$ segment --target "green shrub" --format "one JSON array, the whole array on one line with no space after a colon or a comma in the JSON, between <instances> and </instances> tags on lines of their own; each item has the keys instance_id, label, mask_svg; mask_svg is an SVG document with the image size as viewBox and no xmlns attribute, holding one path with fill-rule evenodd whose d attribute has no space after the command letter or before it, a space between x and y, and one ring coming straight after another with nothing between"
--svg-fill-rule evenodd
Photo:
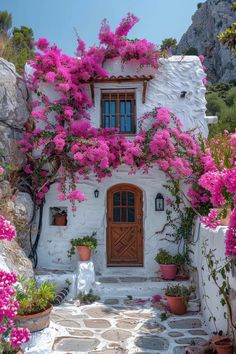
<instances>
[{"instance_id":1,"label":"green shrub","mask_svg":"<svg viewBox=\"0 0 236 354\"><path fill-rule=\"evenodd\" d=\"M168 285L166 289L165 290L165 294L166 296L179 297L185 297L187 299L195 289L193 287L189 287L189 288L185 286L175 285Z\"/></svg>"},{"instance_id":2,"label":"green shrub","mask_svg":"<svg viewBox=\"0 0 236 354\"><path fill-rule=\"evenodd\" d=\"M207 106L207 115L216 115L221 113L226 107L226 105L223 99L216 93L211 93L206 96L207 103L206 108Z\"/></svg>"},{"instance_id":3,"label":"green shrub","mask_svg":"<svg viewBox=\"0 0 236 354\"><path fill-rule=\"evenodd\" d=\"M18 302L20 306L17 312L18 315L30 315L38 313L43 311L49 308L51 303L55 298L56 285L52 284L47 281L44 282L40 285L38 285L36 280L32 278L28 279L20 278L19 281L21 283L16 286L16 297Z\"/></svg>"},{"instance_id":4,"label":"green shrub","mask_svg":"<svg viewBox=\"0 0 236 354\"><path fill-rule=\"evenodd\" d=\"M93 293L93 290L91 289L88 294L86 294L80 293L78 297L81 303L88 304L90 304L96 301L99 301L100 300L100 296Z\"/></svg>"},{"instance_id":5,"label":"green shrub","mask_svg":"<svg viewBox=\"0 0 236 354\"><path fill-rule=\"evenodd\" d=\"M179 265L185 263L185 259L184 255L176 254L178 255L172 256L168 251L161 249L160 249L159 253L156 255L155 260L157 263L162 264L168 265L170 264L174 264Z\"/></svg>"},{"instance_id":6,"label":"green shrub","mask_svg":"<svg viewBox=\"0 0 236 354\"><path fill-rule=\"evenodd\" d=\"M225 101L228 106L232 107L236 102L236 87L232 87L226 94Z\"/></svg>"},{"instance_id":7,"label":"green shrub","mask_svg":"<svg viewBox=\"0 0 236 354\"><path fill-rule=\"evenodd\" d=\"M96 232L93 232L92 235L88 235L83 237L83 238L72 239L70 242L71 243L71 247L69 251L68 252L68 257L72 257L75 253L75 248L78 246L86 246L90 248L91 249L96 249L97 245L97 239L95 238L96 234Z\"/></svg>"}]
</instances>

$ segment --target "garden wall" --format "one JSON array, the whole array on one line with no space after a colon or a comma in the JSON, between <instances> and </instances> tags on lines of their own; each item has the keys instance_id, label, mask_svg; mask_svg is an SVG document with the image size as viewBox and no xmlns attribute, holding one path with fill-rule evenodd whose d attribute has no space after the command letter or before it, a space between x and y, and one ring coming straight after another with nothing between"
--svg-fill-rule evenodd
<instances>
[{"instance_id":1,"label":"garden wall","mask_svg":"<svg viewBox=\"0 0 236 354\"><path fill-rule=\"evenodd\" d=\"M197 221L195 235L195 241L196 243L194 247L193 264L197 268L197 273L202 312L206 323L212 331L219 330L227 331L227 322L225 318L226 307L221 305L220 300L219 291L211 278L209 281L209 271L207 265L206 259L202 253L203 247L208 255L210 249L213 250L217 260L221 260L217 269L224 265L225 261L225 235L227 228L222 226L217 228L215 231L204 227L203 225L199 225L199 221ZM233 312L236 312L233 305L236 287L236 276L231 273L229 275L229 282L231 287ZM221 281L222 278L217 271L217 275ZM212 319L215 316L215 325Z\"/></svg>"}]
</instances>

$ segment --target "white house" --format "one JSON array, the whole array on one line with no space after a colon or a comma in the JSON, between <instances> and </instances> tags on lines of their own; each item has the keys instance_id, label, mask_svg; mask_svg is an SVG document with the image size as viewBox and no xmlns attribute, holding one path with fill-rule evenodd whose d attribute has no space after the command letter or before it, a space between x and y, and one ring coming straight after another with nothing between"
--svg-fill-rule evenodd
<instances>
[{"instance_id":1,"label":"white house","mask_svg":"<svg viewBox=\"0 0 236 354\"><path fill-rule=\"evenodd\" d=\"M72 214L70 203L57 201L57 184L52 185L46 197L46 202L44 206L44 220L37 251L38 257L38 267L54 270L73 270L76 263L67 256L71 239L79 236L90 235L93 231L97 231L98 246L93 255L94 270L99 274L107 276L118 275L132 275L148 277L153 277L158 268L154 258L160 248L164 247L175 253L174 245L161 239L155 233L162 228L166 220L166 211L155 211L155 198L159 192L165 200L167 193L163 186L165 175L155 167L147 175L139 172L134 175L129 175L129 169L124 165L118 171L114 171L113 176L104 180L99 184L92 175L88 180L80 182L79 189L85 193L87 200L79 205L75 214ZM160 67L156 70L149 68L138 69L134 64L130 63L123 65L117 60L107 61L105 67L109 74L109 78L96 80L88 87L95 107L90 111L92 124L96 127L119 127L121 132L131 138L138 132L138 118L157 106L170 108L182 122L185 128L196 128L206 137L208 132L205 114L206 107L205 94L205 87L202 81L205 76L200 60L194 56L173 56L167 59L160 59ZM54 207L66 207L68 222L66 226L53 226L51 212Z\"/></svg>"}]
</instances>

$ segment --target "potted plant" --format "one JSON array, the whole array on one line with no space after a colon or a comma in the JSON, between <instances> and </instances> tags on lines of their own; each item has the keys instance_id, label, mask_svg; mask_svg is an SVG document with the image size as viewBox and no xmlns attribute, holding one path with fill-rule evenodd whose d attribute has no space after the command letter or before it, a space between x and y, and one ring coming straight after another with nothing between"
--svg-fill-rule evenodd
<instances>
[{"instance_id":1,"label":"potted plant","mask_svg":"<svg viewBox=\"0 0 236 354\"><path fill-rule=\"evenodd\" d=\"M26 279L21 278L19 283L16 287L16 298L20 305L17 312L17 315L14 321L17 326L24 328L28 328L30 332L34 332L39 331L49 326L50 315L52 308L51 304L55 297L55 292L56 288L54 284L52 284L47 281L38 286L36 280L32 278L26 280Z\"/></svg>"},{"instance_id":2,"label":"potted plant","mask_svg":"<svg viewBox=\"0 0 236 354\"><path fill-rule=\"evenodd\" d=\"M97 245L97 239L95 238L96 234L96 232L93 232L92 235L88 235L81 238L72 239L70 242L71 243L71 247L69 251L68 252L68 256L71 257L75 254L75 250L76 248L79 254L80 260L81 261L86 261L90 260L91 256L91 251L92 249L96 249Z\"/></svg>"},{"instance_id":3,"label":"potted plant","mask_svg":"<svg viewBox=\"0 0 236 354\"><path fill-rule=\"evenodd\" d=\"M179 254L174 256L173 256L168 252L166 250L160 249L159 253L156 255L155 260L160 266L160 268L162 275L163 279L168 280L174 280L176 277L177 269L178 265L183 264L184 262L184 256Z\"/></svg>"},{"instance_id":4,"label":"potted plant","mask_svg":"<svg viewBox=\"0 0 236 354\"><path fill-rule=\"evenodd\" d=\"M191 287L189 288L185 286L175 285L168 285L166 289L165 290L165 295L167 299L168 305L172 313L179 315L185 314L187 311L187 307L188 299L190 295L193 291L194 289Z\"/></svg>"},{"instance_id":5,"label":"potted plant","mask_svg":"<svg viewBox=\"0 0 236 354\"><path fill-rule=\"evenodd\" d=\"M54 207L53 210L52 214L53 216L53 225L62 226L68 225L67 224L67 215L66 210L63 209L58 207Z\"/></svg>"},{"instance_id":6,"label":"potted plant","mask_svg":"<svg viewBox=\"0 0 236 354\"><path fill-rule=\"evenodd\" d=\"M214 341L213 339L213 344L218 354L232 354L233 352L233 343L231 338L227 336L217 336L218 338L217 337Z\"/></svg>"}]
</instances>

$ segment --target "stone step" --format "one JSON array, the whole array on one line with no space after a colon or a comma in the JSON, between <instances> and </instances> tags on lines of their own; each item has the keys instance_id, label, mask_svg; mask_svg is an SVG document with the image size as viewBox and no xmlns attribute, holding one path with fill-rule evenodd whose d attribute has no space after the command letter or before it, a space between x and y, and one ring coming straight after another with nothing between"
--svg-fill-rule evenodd
<instances>
[{"instance_id":1,"label":"stone step","mask_svg":"<svg viewBox=\"0 0 236 354\"><path fill-rule=\"evenodd\" d=\"M120 278L106 277L101 277L97 279L97 280L93 289L93 292L99 295L103 299L114 297L119 298L127 296L132 296L132 298L149 298L155 295L163 295L164 291L168 284L177 285L177 284L181 285L190 286L192 281L188 280L164 281L162 280L158 281L154 278L151 279L149 278L140 279L139 277L128 277Z\"/></svg>"}]
</instances>

